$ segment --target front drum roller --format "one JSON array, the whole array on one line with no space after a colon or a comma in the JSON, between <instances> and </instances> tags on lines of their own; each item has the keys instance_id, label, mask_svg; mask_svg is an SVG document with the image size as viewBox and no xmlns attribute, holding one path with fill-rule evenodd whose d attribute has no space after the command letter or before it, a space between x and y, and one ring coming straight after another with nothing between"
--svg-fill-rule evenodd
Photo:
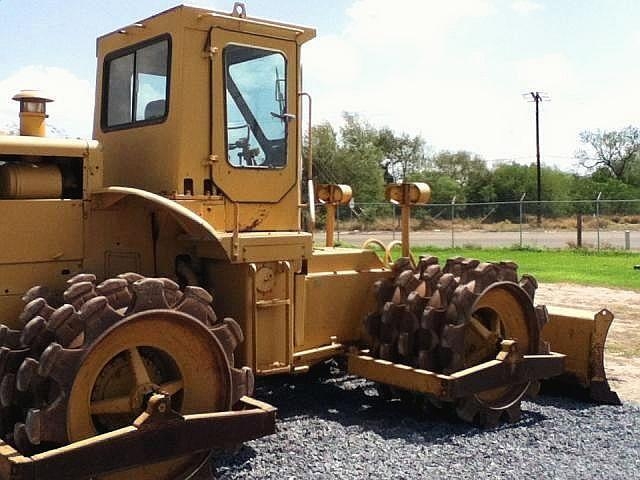
<instances>
[{"instance_id":1,"label":"front drum roller","mask_svg":"<svg viewBox=\"0 0 640 480\"><path fill-rule=\"evenodd\" d=\"M449 259L442 268L435 257L423 257L414 269L406 259L399 259L392 268L393 278L378 281L374 288L379 309L365 319L365 328L371 341L371 356L425 371L448 375L473 367L496 358L504 340L514 340L521 355L547 354L548 350L540 339L540 330L547 320L546 308L534 308L533 298L537 284L533 277L525 275L518 282L516 266L513 262L482 263L477 260L460 258ZM461 419L485 426L494 425L503 417L512 423L520 418L520 401L526 392L536 392L537 382L526 382L492 389L459 398L450 403ZM427 395L427 399L437 406L445 405L437 396ZM403 398L408 394L396 388L390 390ZM390 389L382 385L381 389L385 394Z\"/></svg>"},{"instance_id":2,"label":"front drum roller","mask_svg":"<svg viewBox=\"0 0 640 480\"><path fill-rule=\"evenodd\" d=\"M539 317L527 293L514 282L498 282L492 284L479 294L469 297L473 303L470 309L470 315L464 319L463 348L460 360L463 368L472 367L495 358L500 348L501 341L505 339L513 339L517 342L518 350L522 355L539 354ZM456 401L456 414L467 422L474 422L487 426L496 425L503 416L510 422L518 421L521 413L520 403L527 391L538 388L530 382L520 384L510 385L480 392Z\"/></svg>"},{"instance_id":3,"label":"front drum roller","mask_svg":"<svg viewBox=\"0 0 640 480\"><path fill-rule=\"evenodd\" d=\"M217 320L211 306L211 296L200 287L187 287L183 292L169 279L148 279L132 273L95 285L95 277L84 274L73 278L64 296L66 304L54 310L41 296L30 299L21 318L26 324L20 335L20 348L5 347L5 357L12 358L26 354L16 369L16 360L6 363L0 390L3 416L13 420L15 427L5 438L23 453L28 454L79 441L129 425L145 410L149 399L155 392L170 395L172 408L182 415L230 410L242 395L251 394L253 379L250 369L233 369L233 350L243 339L239 326L231 319ZM203 452L104 476L100 479L117 480L133 478L144 480L187 478L205 464L209 453ZM17 333L5 332L5 337L14 339Z\"/></svg>"}]
</instances>

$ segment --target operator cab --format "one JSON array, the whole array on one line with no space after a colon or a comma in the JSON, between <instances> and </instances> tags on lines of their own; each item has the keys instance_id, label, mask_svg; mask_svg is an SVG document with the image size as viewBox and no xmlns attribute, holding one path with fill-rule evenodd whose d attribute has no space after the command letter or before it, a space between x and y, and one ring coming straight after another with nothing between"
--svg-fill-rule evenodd
<instances>
[{"instance_id":1,"label":"operator cab","mask_svg":"<svg viewBox=\"0 0 640 480\"><path fill-rule=\"evenodd\" d=\"M208 220L216 229L248 231L300 230L300 145L301 131L299 89L299 51L302 44L315 36L315 30L247 17L243 5L236 4L231 14L184 6L179 6L98 39L98 75L94 135L103 145L105 156L105 184L133 187L181 200L185 197L209 199L218 214Z\"/></svg>"}]
</instances>

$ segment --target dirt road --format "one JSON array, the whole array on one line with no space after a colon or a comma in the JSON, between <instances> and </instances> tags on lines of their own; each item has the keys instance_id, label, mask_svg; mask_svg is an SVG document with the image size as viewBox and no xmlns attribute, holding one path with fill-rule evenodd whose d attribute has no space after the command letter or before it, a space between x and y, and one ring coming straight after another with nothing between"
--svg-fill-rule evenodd
<instances>
[{"instance_id":1,"label":"dirt road","mask_svg":"<svg viewBox=\"0 0 640 480\"><path fill-rule=\"evenodd\" d=\"M581 308L595 312L602 308L606 308L613 312L615 317L608 336L605 355L605 365L608 379L613 390L617 391L623 401L633 401L640 404L640 292L600 287L587 287L571 284L540 284L536 294L536 303Z\"/></svg>"},{"instance_id":2,"label":"dirt road","mask_svg":"<svg viewBox=\"0 0 640 480\"><path fill-rule=\"evenodd\" d=\"M411 244L417 246L426 246L431 245L441 247L461 246L506 247L517 245L553 248L565 248L571 244L576 245L576 232L568 230L547 231L543 230L522 231L522 240L519 231L501 232L479 230L453 231L437 230L411 232ZM400 233L391 231L376 231L370 232L351 231L340 232L335 239L348 244L359 246L366 240L373 237L382 241L387 245L391 240L400 240ZM599 235L600 248L625 248L625 230L602 230ZM596 247L598 243L598 233L594 231L584 231L583 236L583 246ZM629 236L631 250L640 250L640 231L630 231ZM321 243L324 239L324 232L317 232L316 241Z\"/></svg>"}]
</instances>

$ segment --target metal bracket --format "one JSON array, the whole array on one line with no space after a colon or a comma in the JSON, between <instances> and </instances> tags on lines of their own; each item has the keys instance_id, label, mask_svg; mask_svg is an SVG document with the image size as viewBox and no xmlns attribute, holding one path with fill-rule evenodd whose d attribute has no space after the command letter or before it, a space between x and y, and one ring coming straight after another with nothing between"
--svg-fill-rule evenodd
<instances>
[{"instance_id":1,"label":"metal bracket","mask_svg":"<svg viewBox=\"0 0 640 480\"><path fill-rule=\"evenodd\" d=\"M139 417L133 425L31 456L23 456L11 446L0 440L0 477L16 480L57 480L92 477L118 470L134 468L140 465L155 463L179 456L217 448L226 447L274 433L276 408L247 396L240 399L243 409L223 412L197 414L182 416L170 410L167 396L158 395L151 398L146 412ZM93 460L87 463L87 457Z\"/></svg>"},{"instance_id":2,"label":"metal bracket","mask_svg":"<svg viewBox=\"0 0 640 480\"><path fill-rule=\"evenodd\" d=\"M417 392L432 394L440 400L450 401L501 386L524 383L561 374L564 370L565 355L552 352L547 355L520 355L512 342L503 342L502 349L494 359L470 368L447 375L437 373L362 355L348 355L348 372L378 382Z\"/></svg>"}]
</instances>

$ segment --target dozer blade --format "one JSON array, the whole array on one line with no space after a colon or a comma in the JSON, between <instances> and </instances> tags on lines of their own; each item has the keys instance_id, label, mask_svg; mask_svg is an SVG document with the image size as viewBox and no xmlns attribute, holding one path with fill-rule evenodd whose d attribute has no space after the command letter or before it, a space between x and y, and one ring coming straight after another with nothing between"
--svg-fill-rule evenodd
<instances>
[{"instance_id":1,"label":"dozer blade","mask_svg":"<svg viewBox=\"0 0 640 480\"><path fill-rule=\"evenodd\" d=\"M179 456L224 447L234 446L240 443L274 433L276 409L270 405L245 396L240 401L244 409L239 410L181 416L170 408L170 395L156 394L148 401L147 408L135 421L133 425L31 456L23 456L11 446L0 440L0 478L15 480L65 480L91 478L111 472L125 470L170 459Z\"/></svg>"},{"instance_id":2,"label":"dozer blade","mask_svg":"<svg viewBox=\"0 0 640 480\"><path fill-rule=\"evenodd\" d=\"M600 403L617 405L621 403L617 393L611 390L607 380L604 365L604 348L608 331L614 317L609 310L603 309L595 313L588 311L571 308L548 306L549 320L542 330L543 340L549 343L551 349L566 355L566 370L564 374L553 379L554 383L573 385L586 390L591 400Z\"/></svg>"}]
</instances>

